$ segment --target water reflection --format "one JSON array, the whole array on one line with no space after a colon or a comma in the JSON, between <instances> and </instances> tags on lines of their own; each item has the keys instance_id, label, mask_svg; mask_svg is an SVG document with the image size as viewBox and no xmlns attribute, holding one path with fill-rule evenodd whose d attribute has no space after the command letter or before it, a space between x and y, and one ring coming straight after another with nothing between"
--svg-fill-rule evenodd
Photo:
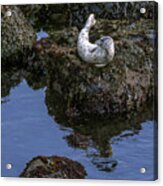
<instances>
[{"instance_id":1,"label":"water reflection","mask_svg":"<svg viewBox=\"0 0 163 186\"><path fill-rule=\"evenodd\" d=\"M54 119L54 125L56 121L60 124L62 130L66 131L71 128L68 133L65 131L63 138L67 143L71 147L77 149L81 149L85 151L86 156L89 160L99 171L110 172L114 172L115 169L119 169L121 162L119 162L119 158L116 157L115 148L117 142L123 141L123 139L130 139L130 137L139 135L142 128L141 122L154 119L152 117L153 110L150 103L146 105L142 109L141 113L130 113L130 116L126 115L112 117L112 118L105 116L106 117L86 116L82 118L74 119L68 119L65 112L64 101L51 86L47 86L47 80L42 74L37 74L28 72L24 69L17 69L15 68L9 71L2 71L2 96L4 101L10 94L11 89L14 88L25 78L28 86L35 90L46 87L45 96L45 102L48 112ZM129 153L125 147L121 152L125 151ZM55 130L54 135L55 137Z\"/></svg>"},{"instance_id":2,"label":"water reflection","mask_svg":"<svg viewBox=\"0 0 163 186\"><path fill-rule=\"evenodd\" d=\"M11 89L15 87L25 78L30 88L31 87L33 89L38 89L42 88L46 86L46 75L41 72L34 72L28 71L25 69L15 67L11 67L7 69L3 69L1 73L1 83L2 81L1 87L1 91L2 97L6 97L6 96L10 95L10 93Z\"/></svg>"},{"instance_id":3,"label":"water reflection","mask_svg":"<svg viewBox=\"0 0 163 186\"><path fill-rule=\"evenodd\" d=\"M42 28L37 34L37 41L39 41L44 38L48 38L49 36L45 31L44 32Z\"/></svg>"},{"instance_id":4,"label":"water reflection","mask_svg":"<svg viewBox=\"0 0 163 186\"><path fill-rule=\"evenodd\" d=\"M86 116L79 119L70 119L66 117L65 111L65 107L63 99L49 86L46 91L46 104L50 115L52 115L55 119L59 123L66 127L70 127L73 128L73 133L65 137L68 143L71 147L87 149L87 155L92 158L92 163L96 165L99 170L111 172L118 164L118 161L111 158L114 157L114 152L112 148L112 144L116 141L136 135L138 135L140 130L142 129L141 122L148 120L152 120L152 114L153 112L152 107L152 103L148 103L142 108L141 112L134 112L129 114L131 115L124 114L120 116L115 116L111 118L107 116L103 117L90 116Z\"/></svg>"}]
</instances>

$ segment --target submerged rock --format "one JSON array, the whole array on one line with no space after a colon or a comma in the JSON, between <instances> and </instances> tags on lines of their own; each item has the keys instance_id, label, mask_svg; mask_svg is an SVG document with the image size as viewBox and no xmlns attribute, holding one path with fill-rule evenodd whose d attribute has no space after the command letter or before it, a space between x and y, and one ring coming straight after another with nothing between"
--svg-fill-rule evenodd
<instances>
[{"instance_id":1,"label":"submerged rock","mask_svg":"<svg viewBox=\"0 0 163 186\"><path fill-rule=\"evenodd\" d=\"M20 175L20 177L42 178L55 178L74 179L80 179L84 178L87 174L84 168L81 164L76 161L74 161L65 157L53 156L49 157L43 156L39 156L35 157L29 162L24 170Z\"/></svg>"}]
</instances>

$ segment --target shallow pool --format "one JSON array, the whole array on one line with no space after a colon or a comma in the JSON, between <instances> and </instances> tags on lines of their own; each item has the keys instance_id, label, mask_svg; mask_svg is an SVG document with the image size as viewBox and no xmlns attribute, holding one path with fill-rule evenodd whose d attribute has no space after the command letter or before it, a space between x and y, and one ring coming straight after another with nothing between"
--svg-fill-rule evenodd
<instances>
[{"instance_id":1,"label":"shallow pool","mask_svg":"<svg viewBox=\"0 0 163 186\"><path fill-rule=\"evenodd\" d=\"M108 121L108 124L104 127L98 127L90 132L89 133L89 128L82 126L80 132L84 131L88 131L88 135L92 137L92 143L85 148L77 148L72 146L66 141L65 136L72 134L75 129L61 125L55 121L55 116L50 116L45 102L46 87L35 90L29 87L29 86L24 78L15 88L12 88L9 95L2 98L2 176L19 176L25 167L27 162L37 155L56 155L69 157L71 159L79 161L85 168L88 174L86 178L93 179L125 179L148 180L154 179L154 145L153 140L154 122L148 118L146 119L136 127L123 128L124 122L114 126L116 127L118 132L114 132L113 128L112 121ZM106 151L107 147L111 149L112 154L108 156L101 152ZM6 163L11 163L13 167L10 171L6 169ZM140 168L146 168L146 173L140 173Z\"/></svg>"}]
</instances>

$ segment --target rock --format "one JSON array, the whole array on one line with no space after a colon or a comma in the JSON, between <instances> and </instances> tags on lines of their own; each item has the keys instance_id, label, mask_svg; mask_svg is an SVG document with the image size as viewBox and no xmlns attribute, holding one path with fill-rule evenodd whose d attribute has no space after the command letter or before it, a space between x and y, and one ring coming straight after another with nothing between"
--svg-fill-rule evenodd
<instances>
[{"instance_id":1,"label":"rock","mask_svg":"<svg viewBox=\"0 0 163 186\"><path fill-rule=\"evenodd\" d=\"M89 64L87 64L80 60L77 54L75 45L67 43L67 39L60 44L56 41L42 40L36 45L36 57L39 61L43 61L47 68L48 80L49 78L47 92L54 95L54 103L56 98L63 101L64 106L62 112L67 114L69 118L77 117L88 114L101 115L123 113L141 109L141 105L153 96L154 80L154 71L156 64L154 60L154 55L155 51L153 46L150 41L149 34L149 30L154 29L153 21L143 20L137 21L131 24L129 21L99 20L97 24L92 32L97 34L92 39L92 41L101 35L106 35L108 34L114 38L115 42L115 50L116 52L113 61L104 68L99 69ZM76 40L76 37L74 37L74 44ZM69 33L73 32L70 28ZM105 28L110 28L110 31L109 31ZM115 23L118 27L114 27ZM39 49L37 49L38 44L39 44ZM71 36L73 39L73 34Z\"/></svg>"},{"instance_id":2,"label":"rock","mask_svg":"<svg viewBox=\"0 0 163 186\"><path fill-rule=\"evenodd\" d=\"M35 29L37 30L41 28L46 28L44 29L51 27L53 24L53 28L64 28L69 25L68 19L68 15L67 4L34 4L32 5L23 5L19 6L25 16Z\"/></svg>"},{"instance_id":3,"label":"rock","mask_svg":"<svg viewBox=\"0 0 163 186\"><path fill-rule=\"evenodd\" d=\"M24 55L25 55L27 49L31 48L34 42L35 38L35 33L32 27L28 22L21 11L17 6L11 5L3 5L2 7L2 11L1 16L2 14L1 27L1 34L2 42L1 40L2 48L2 65L4 65L9 62L13 61L19 58L22 61L23 58L18 55L20 53ZM9 11L11 11L11 16L6 16L6 12Z\"/></svg>"},{"instance_id":4,"label":"rock","mask_svg":"<svg viewBox=\"0 0 163 186\"><path fill-rule=\"evenodd\" d=\"M38 28L38 25L46 28L50 26L48 25L54 25L57 27L61 27L62 25L71 26L76 26L80 29L81 29L83 25L85 20L86 20L90 13L94 13L97 17L98 18L109 19L119 19L136 20L141 18L150 19L155 19L155 10L157 6L158 5L154 2L145 1L143 2L124 2L94 3L77 3L65 4L33 5L26 5L20 6L21 9L27 18L35 28ZM144 14L140 14L140 8L143 8L141 7L146 8L146 13Z\"/></svg>"},{"instance_id":5,"label":"rock","mask_svg":"<svg viewBox=\"0 0 163 186\"><path fill-rule=\"evenodd\" d=\"M49 39L43 39L40 41L35 43L30 54L26 60L27 68L39 71L47 76L47 94L52 94L51 98L55 103L55 99L59 99L64 106L58 108L60 113L61 111L70 119L86 115L111 115L119 113L128 113L133 110L139 110L144 103L153 96L154 84L154 70L156 69L157 63L154 61L155 49L153 45L156 41L157 35L153 19L141 19L131 23L131 20L116 20L98 19L97 24L91 32L90 36L92 43L103 35L110 35L115 40L115 56L113 61L104 68L99 69L89 64L85 64L78 56L76 49L77 37L79 32L76 27L65 28L60 30L56 29L52 29L48 31ZM57 15L60 11L60 10L56 11Z\"/></svg>"},{"instance_id":6,"label":"rock","mask_svg":"<svg viewBox=\"0 0 163 186\"><path fill-rule=\"evenodd\" d=\"M80 179L84 178L87 174L84 168L81 164L76 161L74 161L65 157L53 156L49 157L43 156L39 156L35 157L29 162L24 170L20 175L20 177L42 178L55 178L74 179Z\"/></svg>"},{"instance_id":7,"label":"rock","mask_svg":"<svg viewBox=\"0 0 163 186\"><path fill-rule=\"evenodd\" d=\"M1 89L1 93L2 97L8 96L10 94L11 88L13 88L17 86L22 80L22 72L19 71L21 70L15 69L11 69L10 67L10 70L6 71L3 70L1 74L1 82L2 80Z\"/></svg>"},{"instance_id":8,"label":"rock","mask_svg":"<svg viewBox=\"0 0 163 186\"><path fill-rule=\"evenodd\" d=\"M67 7L71 10L70 13L70 17L69 19L72 26L76 26L80 29L81 29L84 23L84 22L91 13L93 13L95 14L97 18L108 19L112 19L137 20L141 18L149 19L154 19L156 18L155 11L157 7L157 5L155 2L151 2L147 1L148 2L116 2L100 3L85 3L75 4L71 4ZM143 8L141 7L146 8L146 12L143 16L143 14L140 14L140 8Z\"/></svg>"}]
</instances>

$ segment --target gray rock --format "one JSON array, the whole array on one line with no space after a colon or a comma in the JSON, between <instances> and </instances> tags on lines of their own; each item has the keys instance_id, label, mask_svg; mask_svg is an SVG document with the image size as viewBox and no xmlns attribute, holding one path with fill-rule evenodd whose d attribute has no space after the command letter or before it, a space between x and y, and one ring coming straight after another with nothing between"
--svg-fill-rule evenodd
<instances>
[{"instance_id":1,"label":"gray rock","mask_svg":"<svg viewBox=\"0 0 163 186\"><path fill-rule=\"evenodd\" d=\"M35 33L33 29L24 16L20 9L16 6L3 5L2 7L2 11L1 16L2 14L1 27L1 36L2 42L1 40L2 52L2 65L5 63L8 58L8 61L12 61L18 58L19 57L18 53L26 54L25 53L26 49L31 48L35 40ZM7 16L5 12L9 11L11 12L11 16Z\"/></svg>"}]
</instances>

